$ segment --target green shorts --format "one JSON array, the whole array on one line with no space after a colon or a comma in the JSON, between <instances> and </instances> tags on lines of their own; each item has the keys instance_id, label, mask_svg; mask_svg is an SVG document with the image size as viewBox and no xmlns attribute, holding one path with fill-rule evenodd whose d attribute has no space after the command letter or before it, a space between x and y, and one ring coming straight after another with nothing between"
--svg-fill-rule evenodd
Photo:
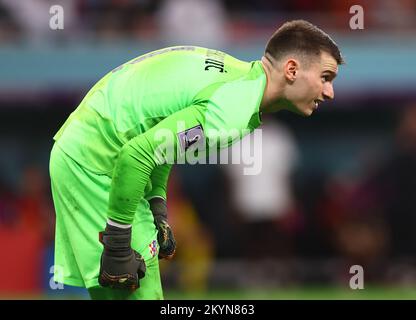
<instances>
[{"instance_id":1,"label":"green shorts","mask_svg":"<svg viewBox=\"0 0 416 320\"><path fill-rule=\"evenodd\" d=\"M55 144L52 149L50 160L50 170L51 186L56 216L54 281L64 284L89 288L98 286L99 263L103 247L99 240L98 234L105 228L107 218L106 214L107 210L111 180L109 176L96 174L84 168L71 158L59 147ZM139 299L163 299L158 260L157 230L154 224L148 201L143 199L139 202L132 228L132 241L131 246L142 255L148 267L145 277L140 282L141 286L136 295Z\"/></svg>"}]
</instances>

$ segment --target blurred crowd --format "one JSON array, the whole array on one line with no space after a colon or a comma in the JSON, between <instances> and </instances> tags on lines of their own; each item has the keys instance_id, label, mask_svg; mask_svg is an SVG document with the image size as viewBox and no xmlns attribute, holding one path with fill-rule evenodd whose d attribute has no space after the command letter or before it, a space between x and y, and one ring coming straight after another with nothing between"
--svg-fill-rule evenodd
<instances>
[{"instance_id":1,"label":"blurred crowd","mask_svg":"<svg viewBox=\"0 0 416 320\"><path fill-rule=\"evenodd\" d=\"M0 0L0 41L8 42L52 40L61 41L68 39L93 41L97 39L112 40L134 38L138 40L161 39L168 41L197 41L203 37L205 43L220 44L226 41L235 41L264 36L264 30L270 31L287 19L305 18L325 29L336 30L340 32L350 32L349 23L351 17L357 11L349 12L352 5L359 5L363 8L366 30L381 32L413 32L416 26L416 0L361 0L327 1L297 0L293 1L285 0L280 1L268 0L140 0L28 0L22 1ZM57 35L50 32L49 22L55 11L49 12L52 5L60 5L64 10L64 30Z\"/></svg>"},{"instance_id":2,"label":"blurred crowd","mask_svg":"<svg viewBox=\"0 0 416 320\"><path fill-rule=\"evenodd\" d=\"M19 181L16 187L0 180L0 244L1 252L0 275L0 296L6 294L11 295L40 293L49 281L45 276L52 264L46 258L48 249L53 244L55 223L53 204L51 200L48 175L35 163L24 167L20 177L16 177Z\"/></svg>"}]
</instances>

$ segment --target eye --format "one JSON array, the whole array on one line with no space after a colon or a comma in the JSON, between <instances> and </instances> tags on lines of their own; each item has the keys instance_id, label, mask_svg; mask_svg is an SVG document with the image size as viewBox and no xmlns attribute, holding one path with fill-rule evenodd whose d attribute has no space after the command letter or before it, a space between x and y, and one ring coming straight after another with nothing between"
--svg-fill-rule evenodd
<instances>
[{"instance_id":1,"label":"eye","mask_svg":"<svg viewBox=\"0 0 416 320\"><path fill-rule=\"evenodd\" d=\"M328 82L326 81L330 81L330 77L327 75L325 75L321 77L323 83Z\"/></svg>"}]
</instances>

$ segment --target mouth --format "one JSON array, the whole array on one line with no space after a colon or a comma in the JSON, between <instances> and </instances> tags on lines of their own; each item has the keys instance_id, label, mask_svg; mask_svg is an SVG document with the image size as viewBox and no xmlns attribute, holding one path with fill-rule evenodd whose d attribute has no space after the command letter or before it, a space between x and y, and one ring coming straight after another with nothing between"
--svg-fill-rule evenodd
<instances>
[{"instance_id":1,"label":"mouth","mask_svg":"<svg viewBox=\"0 0 416 320\"><path fill-rule=\"evenodd\" d=\"M312 102L314 102L314 109L318 109L319 104L323 102L323 101L319 99L316 99Z\"/></svg>"}]
</instances>

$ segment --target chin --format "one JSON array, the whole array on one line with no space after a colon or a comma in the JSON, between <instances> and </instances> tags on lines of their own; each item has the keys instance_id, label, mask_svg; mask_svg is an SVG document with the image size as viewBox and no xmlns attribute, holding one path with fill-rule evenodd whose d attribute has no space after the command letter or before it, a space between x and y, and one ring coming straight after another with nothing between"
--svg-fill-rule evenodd
<instances>
[{"instance_id":1,"label":"chin","mask_svg":"<svg viewBox=\"0 0 416 320\"><path fill-rule=\"evenodd\" d=\"M307 106L303 107L299 107L295 105L291 105L287 110L288 110L304 117L308 117L312 115L313 111L313 109Z\"/></svg>"},{"instance_id":2,"label":"chin","mask_svg":"<svg viewBox=\"0 0 416 320\"><path fill-rule=\"evenodd\" d=\"M306 109L297 109L293 111L299 115L306 117L308 117L312 115L313 111L313 110L309 108L304 108Z\"/></svg>"},{"instance_id":3,"label":"chin","mask_svg":"<svg viewBox=\"0 0 416 320\"><path fill-rule=\"evenodd\" d=\"M306 109L304 113L303 113L305 117L308 117L312 115L313 114L313 110L311 109Z\"/></svg>"}]
</instances>

